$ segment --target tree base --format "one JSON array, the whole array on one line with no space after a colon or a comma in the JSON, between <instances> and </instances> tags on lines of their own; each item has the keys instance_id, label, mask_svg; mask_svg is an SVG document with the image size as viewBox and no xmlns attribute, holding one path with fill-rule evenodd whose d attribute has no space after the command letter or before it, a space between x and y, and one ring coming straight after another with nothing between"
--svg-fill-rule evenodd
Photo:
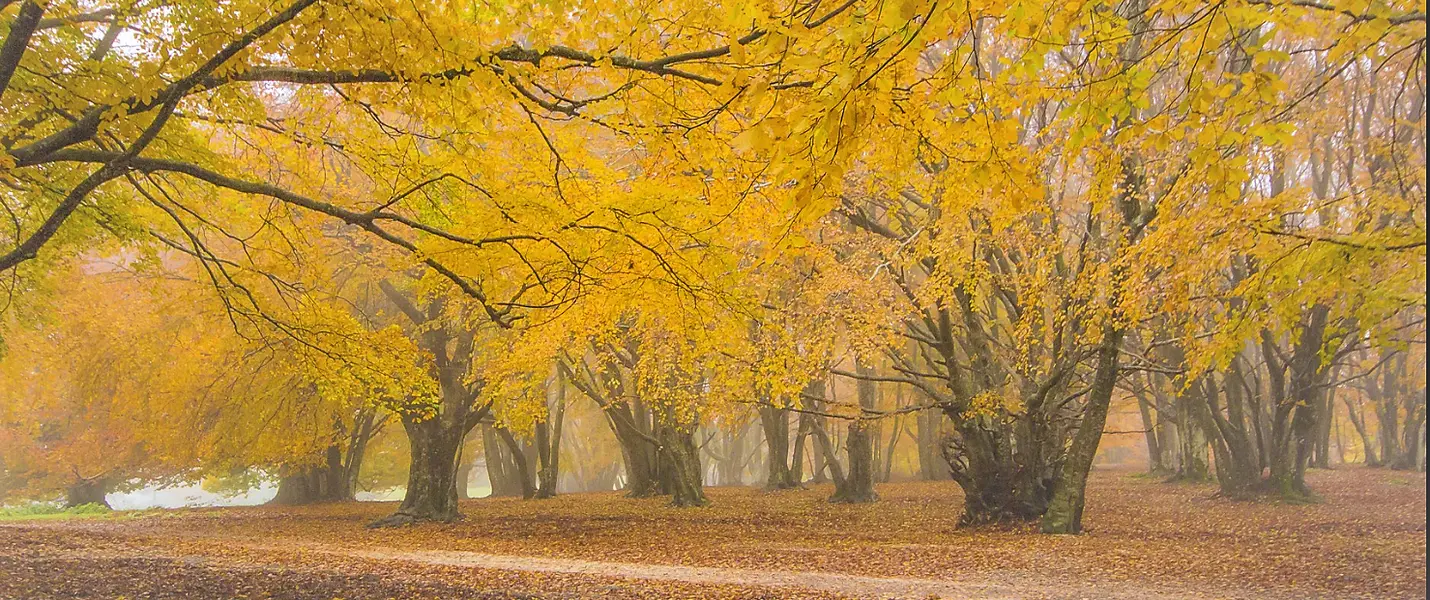
<instances>
[{"instance_id":1,"label":"tree base","mask_svg":"<svg viewBox=\"0 0 1430 600\"><path fill-rule=\"evenodd\" d=\"M463 515L459 513L443 516L420 515L398 512L370 523L365 528L370 529L398 528L416 525L423 522L444 523L453 523L463 519Z\"/></svg>"},{"instance_id":2,"label":"tree base","mask_svg":"<svg viewBox=\"0 0 1430 600\"><path fill-rule=\"evenodd\" d=\"M695 508L707 506L710 504L709 500L703 497L690 499L673 498L670 504L670 506L678 508Z\"/></svg>"},{"instance_id":3,"label":"tree base","mask_svg":"<svg viewBox=\"0 0 1430 600\"><path fill-rule=\"evenodd\" d=\"M878 494L873 492L868 492L864 493L837 493L828 498L828 502L834 504L852 504L873 503L878 501Z\"/></svg>"}]
</instances>

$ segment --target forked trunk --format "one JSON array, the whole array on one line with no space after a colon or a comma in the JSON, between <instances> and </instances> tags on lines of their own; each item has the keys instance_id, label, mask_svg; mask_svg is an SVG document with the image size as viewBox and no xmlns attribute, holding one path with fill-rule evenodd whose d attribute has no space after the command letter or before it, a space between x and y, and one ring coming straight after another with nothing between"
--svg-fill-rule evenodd
<instances>
[{"instance_id":1,"label":"forked trunk","mask_svg":"<svg viewBox=\"0 0 1430 600\"><path fill-rule=\"evenodd\" d=\"M1077 432L1063 462L1062 470L1056 483L1052 500L1042 519L1042 531L1046 533L1076 534L1081 532L1086 483L1102 435L1119 371L1119 352L1124 333L1121 329L1110 324L1105 327L1102 341L1098 349L1097 368Z\"/></svg>"},{"instance_id":2,"label":"forked trunk","mask_svg":"<svg viewBox=\"0 0 1430 600\"><path fill-rule=\"evenodd\" d=\"M799 486L790 467L789 456L789 424L787 411L771 406L764 406L759 409L761 425L767 448L767 478L765 486L766 490L792 489Z\"/></svg>"}]
</instances>

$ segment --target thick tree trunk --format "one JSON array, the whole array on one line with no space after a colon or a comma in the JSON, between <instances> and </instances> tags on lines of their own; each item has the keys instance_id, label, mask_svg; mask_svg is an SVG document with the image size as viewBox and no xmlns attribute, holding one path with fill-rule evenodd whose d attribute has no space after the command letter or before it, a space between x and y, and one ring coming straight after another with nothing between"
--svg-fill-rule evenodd
<instances>
[{"instance_id":1,"label":"thick tree trunk","mask_svg":"<svg viewBox=\"0 0 1430 600\"><path fill-rule=\"evenodd\" d=\"M1037 469L1020 470L1012 459L1012 449L1002 442L1009 440L971 423L957 428L957 433L946 440L945 455L950 464L951 477L964 492L965 500L964 512L959 521L960 526L976 526L988 524L1024 522L1040 518L1046 511L1054 483Z\"/></svg>"},{"instance_id":2,"label":"thick tree trunk","mask_svg":"<svg viewBox=\"0 0 1430 600\"><path fill-rule=\"evenodd\" d=\"M468 427L444 424L442 418L428 418L419 421L410 416L403 416L402 422L409 441L410 455L409 477L405 496L396 513L373 523L369 527L399 526L421 521L453 522L461 518L458 508L457 479L457 458Z\"/></svg>"},{"instance_id":3,"label":"thick tree trunk","mask_svg":"<svg viewBox=\"0 0 1430 600\"><path fill-rule=\"evenodd\" d=\"M789 419L787 410L770 406L762 406L759 410L760 420L767 450L767 473L765 489L770 490L797 488L799 484L795 479L789 463Z\"/></svg>"},{"instance_id":4,"label":"thick tree trunk","mask_svg":"<svg viewBox=\"0 0 1430 600\"><path fill-rule=\"evenodd\" d=\"M845 445L849 463L848 471L845 476L835 481L836 490L828 501L836 503L866 503L876 501L878 497L874 490L874 467L873 444L871 432L872 427L869 421L862 419L856 419L849 424Z\"/></svg>"},{"instance_id":5,"label":"thick tree trunk","mask_svg":"<svg viewBox=\"0 0 1430 600\"><path fill-rule=\"evenodd\" d=\"M1180 459L1178 469L1172 480L1176 481L1197 483L1210 481L1212 477L1208 457L1209 443L1206 431L1200 419L1196 418L1197 410L1196 404L1204 401L1193 394L1184 392L1177 395L1180 441Z\"/></svg>"},{"instance_id":6,"label":"thick tree trunk","mask_svg":"<svg viewBox=\"0 0 1430 600\"><path fill-rule=\"evenodd\" d=\"M662 424L659 428L660 450L660 477L662 486L666 492L672 495L672 505L680 507L694 507L708 504L703 488L702 468L699 459L698 449L695 444L693 427L689 430L673 425Z\"/></svg>"},{"instance_id":7,"label":"thick tree trunk","mask_svg":"<svg viewBox=\"0 0 1430 600\"><path fill-rule=\"evenodd\" d=\"M66 489L65 500L65 508L72 508L92 504L99 505L106 508L110 507L106 499L109 482L108 478L101 477L76 481Z\"/></svg>"},{"instance_id":8,"label":"thick tree trunk","mask_svg":"<svg viewBox=\"0 0 1430 600\"><path fill-rule=\"evenodd\" d=\"M648 417L637 423L638 416L627 404L607 409L607 416L622 452L624 462L626 482L625 486L628 497L637 498L649 497L661 494L661 482L659 476L659 456L656 441L647 429L649 425Z\"/></svg>"},{"instance_id":9,"label":"thick tree trunk","mask_svg":"<svg viewBox=\"0 0 1430 600\"><path fill-rule=\"evenodd\" d=\"M1214 377L1209 374L1203 377L1201 389L1205 400L1206 430L1212 433L1217 461L1216 472L1222 494L1238 498L1248 496L1260 484L1261 474L1255 444L1251 433L1246 430L1241 390L1224 377L1222 389L1225 393L1228 414L1223 417L1218 400L1219 395Z\"/></svg>"},{"instance_id":10,"label":"thick tree trunk","mask_svg":"<svg viewBox=\"0 0 1430 600\"><path fill-rule=\"evenodd\" d=\"M845 477L836 482L836 490L829 500L838 503L865 503L877 501L877 495L874 490L876 430L872 422L861 417L851 421L847 428L846 451L848 458L848 471ZM858 379L856 386L859 405L864 409L874 409L877 393L876 384L868 379ZM865 378L874 376L874 370L861 361L856 364L856 372Z\"/></svg>"},{"instance_id":11,"label":"thick tree trunk","mask_svg":"<svg viewBox=\"0 0 1430 600\"><path fill-rule=\"evenodd\" d=\"M1295 341L1289 361L1284 364L1275 361L1274 341L1268 333L1263 333L1263 340L1274 388L1280 388L1275 416L1272 425L1273 445L1271 449L1269 485L1272 491L1289 500L1302 501L1310 499L1310 491L1305 482L1304 475L1310 459L1310 448L1316 422L1315 410L1319 402L1329 370L1320 362L1329 309L1318 304L1307 311L1307 323Z\"/></svg>"}]
</instances>

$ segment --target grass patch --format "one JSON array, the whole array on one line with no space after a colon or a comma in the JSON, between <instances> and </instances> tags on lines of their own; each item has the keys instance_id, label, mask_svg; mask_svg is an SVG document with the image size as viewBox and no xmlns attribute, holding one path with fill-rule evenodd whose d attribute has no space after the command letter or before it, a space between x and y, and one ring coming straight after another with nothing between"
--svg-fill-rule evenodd
<instances>
[{"instance_id":1,"label":"grass patch","mask_svg":"<svg viewBox=\"0 0 1430 600\"><path fill-rule=\"evenodd\" d=\"M29 504L13 507L0 507L0 520L26 520L49 519L90 518L107 516L113 513L111 509L102 505L94 503L66 508L57 503L47 502L35 502Z\"/></svg>"}]
</instances>

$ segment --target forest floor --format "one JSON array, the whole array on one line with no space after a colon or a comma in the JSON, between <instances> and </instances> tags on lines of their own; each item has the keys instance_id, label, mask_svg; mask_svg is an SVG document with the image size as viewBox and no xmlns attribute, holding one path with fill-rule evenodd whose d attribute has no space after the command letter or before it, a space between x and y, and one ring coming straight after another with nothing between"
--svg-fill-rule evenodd
<instances>
[{"instance_id":1,"label":"forest floor","mask_svg":"<svg viewBox=\"0 0 1430 600\"><path fill-rule=\"evenodd\" d=\"M632 500L615 493L569 495L550 500L481 499L464 503L464 522L372 531L363 526L395 508L391 503L359 503L292 508L261 507L159 511L86 519L0 522L0 599L116 598L276 598L302 600L405 598L809 598L1424 598L1426 590L1426 476L1354 467L1312 472L1308 479L1323 501L1308 505L1232 501L1215 497L1215 486L1165 484L1124 471L1098 471L1091 482L1083 536L1044 536L1029 528L956 530L962 497L953 483L898 483L879 486L881 501L870 505L830 505L827 486L773 493L747 488L710 488L710 508L672 509L659 499Z\"/></svg>"}]
</instances>

